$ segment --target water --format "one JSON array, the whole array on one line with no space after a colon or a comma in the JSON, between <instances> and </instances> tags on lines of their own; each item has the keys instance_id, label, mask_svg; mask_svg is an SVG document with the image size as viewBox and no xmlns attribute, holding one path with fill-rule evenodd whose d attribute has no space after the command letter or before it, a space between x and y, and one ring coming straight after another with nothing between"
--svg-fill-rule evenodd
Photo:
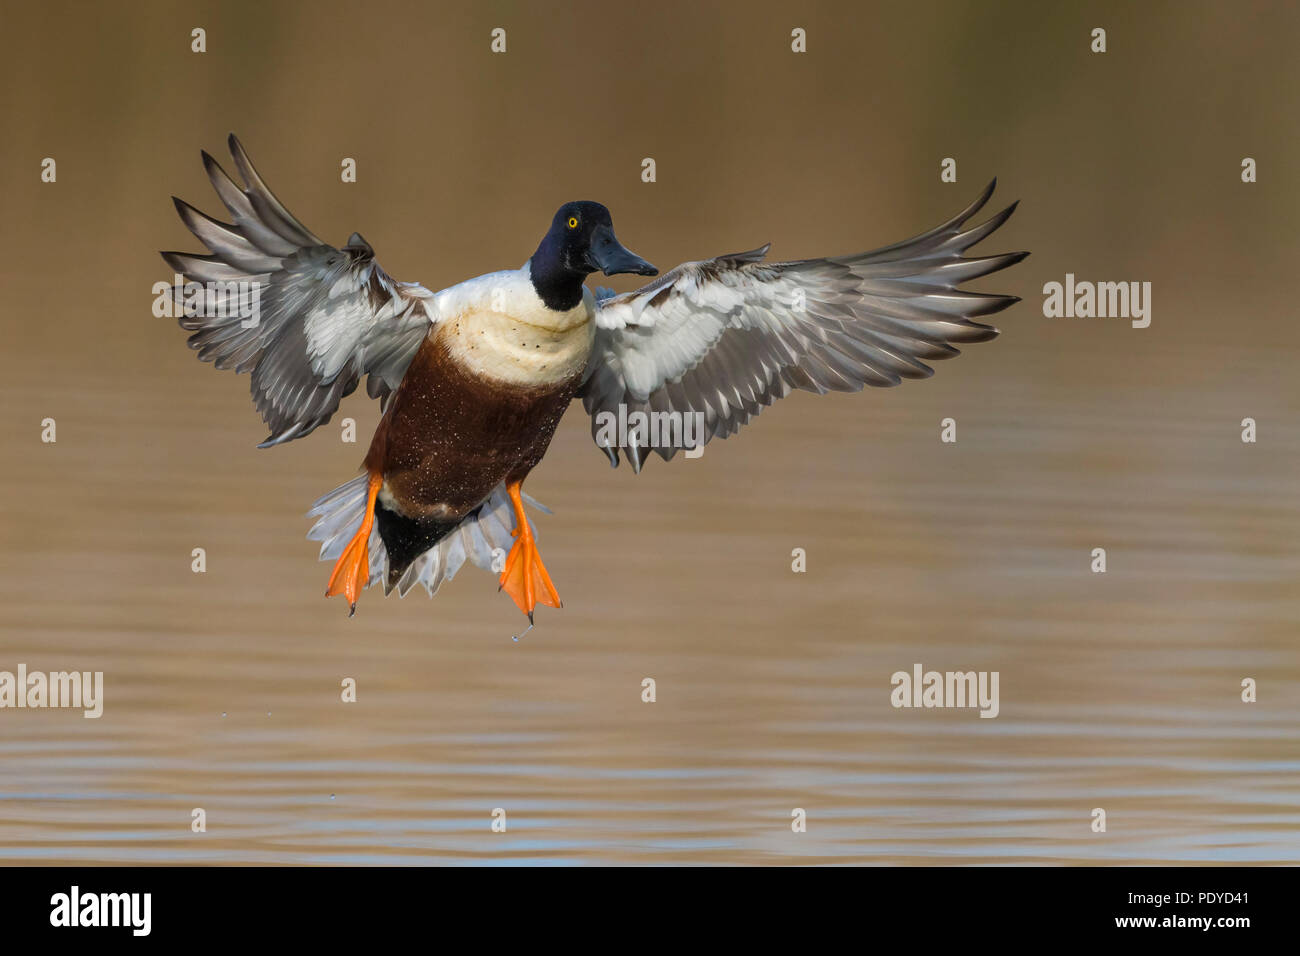
<instances>
[{"instance_id":1,"label":"water","mask_svg":"<svg viewBox=\"0 0 1300 956\"><path fill-rule=\"evenodd\" d=\"M95 721L68 711L6 711L0 721L0 858L12 862L1128 862L1295 861L1300 855L1300 748L1295 741L1297 521L1286 480L1298 462L1294 440L1244 445L1195 390L1158 404L1051 383L1002 388L986 362L1005 341L948 365L934 381L882 394L791 399L698 460L651 464L640 477L605 467L579 416L568 419L530 488L557 511L540 520L541 546L567 605L515 644L522 620L489 576L470 568L431 601L363 596L356 618L321 596L328 567L316 564L301 513L318 490L349 475L359 449L327 440L269 453L251 448L256 426L225 379L183 363L141 388L123 389L115 372L78 376L77 387L42 396L34 378L6 377L6 407L56 405L59 443L35 443L30 413L6 440L31 446L5 473L4 668L104 670L105 714ZM927 668L999 670L1002 713L990 721L969 710L894 710L889 675L917 661ZM937 422L952 402L963 403L956 446L937 442ZM1097 426L1115 406L1144 408L1127 431ZM159 397L209 391L220 408ZM1243 676L1260 681L1259 703L1238 700ZM1092 547L1108 548L1108 573L1090 573ZM1090 832L1092 808L1107 809L1108 833ZM207 548L207 573L190 571L192 547ZM190 833L192 808L206 810L207 833ZM808 811L807 833L790 832L793 808ZM794 547L808 553L806 574L790 571ZM343 678L357 680L358 702L341 701ZM657 702L641 702L643 678L656 680ZM506 810L507 832L490 831L494 808Z\"/></svg>"},{"instance_id":2,"label":"water","mask_svg":"<svg viewBox=\"0 0 1300 956\"><path fill-rule=\"evenodd\" d=\"M509 54L494 72L448 36L490 29L470 12L406 14L402 31L330 8L264 10L253 34L225 10L211 14L208 60L169 46L175 19L139 11L77 12L14 26L26 42L5 64L7 90L30 84L52 54L79 64L11 102L0 264L5 342L0 354L0 668L103 670L106 708L98 721L71 711L0 711L0 861L7 863L1300 863L1300 715L1297 329L1290 283L1297 252L1293 190L1238 182L1238 152L1252 148L1276 171L1295 145L1291 85L1275 80L1293 24L1259 24L1243 38L1227 8L1180 20L1130 11L1114 24L1143 54L1108 53L1104 72L1070 59L1086 30L1064 13L1047 14L1034 44L1006 44L1010 13L809 12L811 69L788 58L782 27L692 9L690 43L673 16L654 22L597 7L583 20L590 56L557 59L552 44L576 33L548 13L515 12ZM589 196L608 202L628 246L662 265L775 239L778 257L850 251L898 240L955 212L994 171L1023 208L986 251L1032 248L1032 258L984 287L1027 297L998 320L1005 336L940 366L933 380L857 395L793 396L699 458L611 472L575 408L526 488L556 511L539 519L539 546L566 606L515 643L525 621L489 575L469 567L434 599L363 594L356 617L322 596L328 572L305 537L311 501L355 473L377 416L359 395L346 402L359 443L341 443L337 419L308 440L266 452L244 379L197 365L172 322L149 315L151 284L166 275L153 250L191 247L165 199L173 191L215 212L196 150L216 150L234 126L271 184L316 232L338 241L360 228L392 274L436 287L524 260L560 200ZM1153 282L1153 324L1043 318L1040 288L1065 275ZM927 670L998 670L1001 714L891 708L890 675L920 662ZM612 77L567 138L560 115L517 94L544 69L586 78L602 68ZM335 85L327 124L309 110L321 61L337 76L364 75L386 49L385 109L377 117L370 83ZM642 49L674 48L680 69L647 95L639 68ZM736 113L755 76L768 77L767 112ZM937 158L962 148L959 186L936 184ZM716 96L698 96L700 77L715 76L719 42L730 59ZM59 157L58 186L36 182L36 156ZM339 185L338 156L359 156L359 182ZM661 182L642 187L638 162L654 149ZM551 145L543 163L518 148L534 132ZM397 150L388 116L413 117ZM621 123L628 102L666 107ZM957 444L938 441L943 418L958 420ZM43 418L57 420L57 444L40 443ZM1246 416L1258 421L1258 443L1239 441ZM1107 573L1090 572L1093 548L1107 549ZM1245 677L1258 680L1258 703L1240 701ZM807 551L807 573L791 572L792 549ZM192 549L206 549L207 572L191 572ZM1092 809L1106 809L1107 832L1091 832ZM807 811L807 833L791 832L793 809ZM656 680L657 702L641 702L643 679ZM773 138L770 115L798 117ZM121 60L128 43L160 52Z\"/></svg>"}]
</instances>

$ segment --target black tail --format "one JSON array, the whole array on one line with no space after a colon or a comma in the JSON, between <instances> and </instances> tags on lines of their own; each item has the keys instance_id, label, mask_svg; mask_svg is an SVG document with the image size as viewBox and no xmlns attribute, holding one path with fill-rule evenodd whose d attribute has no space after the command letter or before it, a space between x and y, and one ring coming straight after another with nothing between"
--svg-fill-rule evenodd
<instances>
[{"instance_id":1,"label":"black tail","mask_svg":"<svg viewBox=\"0 0 1300 956\"><path fill-rule=\"evenodd\" d=\"M462 519L441 520L408 518L386 508L379 500L375 502L375 515L381 537L384 543L388 558L388 569L385 584L385 594L395 586L412 563L460 524Z\"/></svg>"}]
</instances>

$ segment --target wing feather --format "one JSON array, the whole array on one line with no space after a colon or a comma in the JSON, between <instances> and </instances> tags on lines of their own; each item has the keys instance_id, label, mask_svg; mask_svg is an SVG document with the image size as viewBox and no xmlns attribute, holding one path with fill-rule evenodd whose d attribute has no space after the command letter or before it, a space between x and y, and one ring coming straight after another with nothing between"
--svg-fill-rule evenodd
<instances>
[{"instance_id":1,"label":"wing feather","mask_svg":"<svg viewBox=\"0 0 1300 956\"><path fill-rule=\"evenodd\" d=\"M974 319L999 312L1017 301L1018 297L965 291L959 285L1014 265L1029 254L1020 252L967 258L961 254L1003 225L1016 208L1015 202L979 225L967 226L992 195L996 179L970 205L948 221L920 235L880 249L854 255L776 263L764 261L769 246L681 265L634 292L618 295L603 289L597 299L597 332L591 362L579 395L592 419L592 436L616 467L621 449L637 471L651 450L668 460L678 448L652 428L617 447L609 447L602 421L618 420L618 411L698 416L703 423L702 441L728 436L794 388L821 393L891 386L934 374L927 362L959 355L956 345L988 341L999 331Z\"/></svg>"},{"instance_id":2,"label":"wing feather","mask_svg":"<svg viewBox=\"0 0 1300 956\"><path fill-rule=\"evenodd\" d=\"M206 151L201 155L208 178L233 223L220 222L179 199L173 199L182 221L209 250L208 255L162 252L163 258L188 283L174 288L175 301L197 306L182 313L179 324L192 332L188 344L217 368L251 373L251 389L255 405L271 431L261 448L302 437L329 420L343 398L367 375L367 394L386 400L402 379L407 366L435 319L431 293L419 284L394 281L375 261L373 249L356 232L341 249L324 243L291 214L266 185L233 133L228 145L244 186L240 187ZM235 306L252 302L258 305L253 316ZM201 283L195 301L190 283Z\"/></svg>"}]
</instances>

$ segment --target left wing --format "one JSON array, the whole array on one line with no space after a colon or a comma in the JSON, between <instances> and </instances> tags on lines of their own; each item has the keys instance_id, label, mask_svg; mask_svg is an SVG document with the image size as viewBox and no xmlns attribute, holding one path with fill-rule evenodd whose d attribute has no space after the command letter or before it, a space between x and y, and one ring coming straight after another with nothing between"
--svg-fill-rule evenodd
<instances>
[{"instance_id":1,"label":"left wing","mask_svg":"<svg viewBox=\"0 0 1300 956\"><path fill-rule=\"evenodd\" d=\"M763 262L768 247L681 265L637 291L616 296L603 289L597 304L597 333L586 377L578 393L592 419L592 436L616 468L620 446L638 472L649 450L668 461L681 445L666 429L646 429L624 445L607 444L609 414L641 412L704 416L702 442L734 433L767 406L796 388L817 392L861 390L865 385L894 386L906 378L926 378L934 372L925 362L959 355L953 343L983 342L996 337L998 329L971 319L998 312L1019 301L1018 297L959 291L957 285L1022 261L1027 251L969 259L961 254L1001 226L1017 207L1015 203L984 223L963 231L963 227L986 203L996 184L995 179L977 200L951 220L910 240L858 255L775 263Z\"/></svg>"},{"instance_id":2,"label":"left wing","mask_svg":"<svg viewBox=\"0 0 1300 956\"><path fill-rule=\"evenodd\" d=\"M237 372L252 371L250 392L271 433L259 447L268 447L305 436L327 421L366 374L368 394L384 401L399 386L408 364L436 318L431 305L432 293L419 284L394 280L379 265L369 244L356 232L341 249L323 242L294 217L267 187L233 133L227 141L243 185L237 184L208 153L201 153L210 182L234 222L223 223L174 198L179 217L211 253L203 255L164 251L163 258L185 282L173 286L181 326L192 333L188 340L200 359Z\"/></svg>"}]
</instances>

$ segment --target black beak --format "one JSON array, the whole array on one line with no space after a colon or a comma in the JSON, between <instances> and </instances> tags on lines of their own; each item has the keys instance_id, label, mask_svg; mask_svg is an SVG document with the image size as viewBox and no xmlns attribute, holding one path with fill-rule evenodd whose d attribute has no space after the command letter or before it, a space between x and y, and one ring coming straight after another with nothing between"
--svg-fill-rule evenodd
<instances>
[{"instance_id":1,"label":"black beak","mask_svg":"<svg viewBox=\"0 0 1300 956\"><path fill-rule=\"evenodd\" d=\"M609 276L626 273L651 276L659 274L657 268L627 249L619 242L610 226L602 224L594 229L587 254L589 265Z\"/></svg>"}]
</instances>

